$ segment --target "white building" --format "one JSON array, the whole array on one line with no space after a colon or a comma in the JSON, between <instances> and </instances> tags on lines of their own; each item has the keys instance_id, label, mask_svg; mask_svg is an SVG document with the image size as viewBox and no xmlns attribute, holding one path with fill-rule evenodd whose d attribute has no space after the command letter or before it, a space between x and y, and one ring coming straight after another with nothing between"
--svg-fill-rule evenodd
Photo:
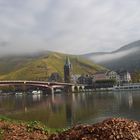
<instances>
[{"instance_id":1,"label":"white building","mask_svg":"<svg viewBox=\"0 0 140 140\"><path fill-rule=\"evenodd\" d=\"M118 74L120 77L120 83L127 83L131 82L131 76L129 72L125 70L121 71L119 71Z\"/></svg>"},{"instance_id":2,"label":"white building","mask_svg":"<svg viewBox=\"0 0 140 140\"><path fill-rule=\"evenodd\" d=\"M112 79L116 80L117 83L121 82L120 81L120 77L117 72L110 70L111 71L107 71L106 74L107 79Z\"/></svg>"}]
</instances>

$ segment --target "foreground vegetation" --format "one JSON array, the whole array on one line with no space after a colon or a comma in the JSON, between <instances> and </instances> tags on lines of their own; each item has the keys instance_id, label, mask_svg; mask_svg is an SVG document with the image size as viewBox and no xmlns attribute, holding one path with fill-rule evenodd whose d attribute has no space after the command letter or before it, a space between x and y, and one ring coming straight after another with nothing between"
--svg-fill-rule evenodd
<instances>
[{"instance_id":1,"label":"foreground vegetation","mask_svg":"<svg viewBox=\"0 0 140 140\"><path fill-rule=\"evenodd\" d=\"M48 139L48 131L45 127L41 125L36 122L28 122L30 123L19 122L7 119L8 118L1 118L0 121L0 138L1 140L5 139L3 140L8 140L8 139L10 140L17 139L15 140L26 139L24 140L29 139L40 139L38 140Z\"/></svg>"},{"instance_id":2,"label":"foreground vegetation","mask_svg":"<svg viewBox=\"0 0 140 140\"><path fill-rule=\"evenodd\" d=\"M0 140L22 140L20 139L28 140L32 139L33 140L93 140L116 140L116 139L120 140L124 139L131 140L135 139L136 140L140 139L140 122L126 119L116 118L111 118L104 121L103 122L91 125L78 125L64 131L64 130L59 131L50 129L45 126L39 122L35 121L31 122L24 122L12 120L4 117L0 117Z\"/></svg>"},{"instance_id":3,"label":"foreground vegetation","mask_svg":"<svg viewBox=\"0 0 140 140\"><path fill-rule=\"evenodd\" d=\"M135 84L136 83L140 82L140 71L136 71L131 74L132 80Z\"/></svg>"},{"instance_id":4,"label":"foreground vegetation","mask_svg":"<svg viewBox=\"0 0 140 140\"><path fill-rule=\"evenodd\" d=\"M52 134L64 131L64 129L53 129L49 128L45 125L40 122L36 121L30 121L26 122L17 120L10 119L4 116L0 116L0 140L7 140L7 139L9 140L14 139L18 140L25 139L23 140L30 139L44 140L48 139L48 137Z\"/></svg>"}]
</instances>

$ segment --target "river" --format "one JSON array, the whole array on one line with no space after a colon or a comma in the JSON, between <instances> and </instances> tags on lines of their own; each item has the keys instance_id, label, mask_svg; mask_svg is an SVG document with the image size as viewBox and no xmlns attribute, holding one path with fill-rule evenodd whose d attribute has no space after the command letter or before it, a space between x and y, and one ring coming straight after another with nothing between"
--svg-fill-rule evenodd
<instances>
[{"instance_id":1,"label":"river","mask_svg":"<svg viewBox=\"0 0 140 140\"><path fill-rule=\"evenodd\" d=\"M131 119L138 120L140 121L140 91L129 91L125 92L105 92L81 93L61 94L57 94L53 96L49 95L48 96L44 95L14 95L0 96L0 114L3 115L7 116L13 119L24 120L31 120L35 120L40 121L44 123L49 127L54 128L64 128L69 127L73 125L80 124L90 124L98 122L111 117L122 117Z\"/></svg>"}]
</instances>

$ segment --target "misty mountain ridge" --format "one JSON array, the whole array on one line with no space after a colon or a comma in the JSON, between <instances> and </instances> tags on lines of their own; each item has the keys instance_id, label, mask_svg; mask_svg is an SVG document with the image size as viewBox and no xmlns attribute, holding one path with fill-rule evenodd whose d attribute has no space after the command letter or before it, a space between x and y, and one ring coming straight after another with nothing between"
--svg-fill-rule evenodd
<instances>
[{"instance_id":1,"label":"misty mountain ridge","mask_svg":"<svg viewBox=\"0 0 140 140\"><path fill-rule=\"evenodd\" d=\"M61 77L64 77L64 69L63 69L66 57L67 56L69 56L71 62L73 67L72 68L72 73L75 74L89 74L94 73L101 70L105 70L105 68L94 63L90 61L79 56L70 55L53 52L48 51L48 52L39 53L36 55L24 55L20 56L20 55L0 58L0 80L47 80L53 72L58 72Z\"/></svg>"},{"instance_id":2,"label":"misty mountain ridge","mask_svg":"<svg viewBox=\"0 0 140 140\"><path fill-rule=\"evenodd\" d=\"M140 40L134 42L124 46L117 50L112 52L108 52L94 53L85 54L84 57L96 63L104 66L110 69L115 70L121 69L125 69L131 72L135 71L140 70Z\"/></svg>"}]
</instances>

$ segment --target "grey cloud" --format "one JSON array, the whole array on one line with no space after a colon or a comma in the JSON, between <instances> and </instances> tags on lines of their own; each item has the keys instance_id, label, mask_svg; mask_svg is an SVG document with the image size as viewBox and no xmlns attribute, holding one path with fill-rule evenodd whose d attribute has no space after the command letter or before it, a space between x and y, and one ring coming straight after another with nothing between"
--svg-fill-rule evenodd
<instances>
[{"instance_id":1,"label":"grey cloud","mask_svg":"<svg viewBox=\"0 0 140 140\"><path fill-rule=\"evenodd\" d=\"M19 53L25 53L34 51L45 50L50 50L62 52L75 54L91 52L100 51L111 51L116 49L126 44L139 39L140 33L140 18L140 8L139 10L140 0L105 0L72 0L74 1L66 0L4 0L0 0L0 38L4 41L8 41L11 48L16 51L10 52L6 47L0 48L0 54Z\"/></svg>"},{"instance_id":2,"label":"grey cloud","mask_svg":"<svg viewBox=\"0 0 140 140\"><path fill-rule=\"evenodd\" d=\"M8 47L9 46L9 42L5 41L0 41L0 48L3 47Z\"/></svg>"}]
</instances>

